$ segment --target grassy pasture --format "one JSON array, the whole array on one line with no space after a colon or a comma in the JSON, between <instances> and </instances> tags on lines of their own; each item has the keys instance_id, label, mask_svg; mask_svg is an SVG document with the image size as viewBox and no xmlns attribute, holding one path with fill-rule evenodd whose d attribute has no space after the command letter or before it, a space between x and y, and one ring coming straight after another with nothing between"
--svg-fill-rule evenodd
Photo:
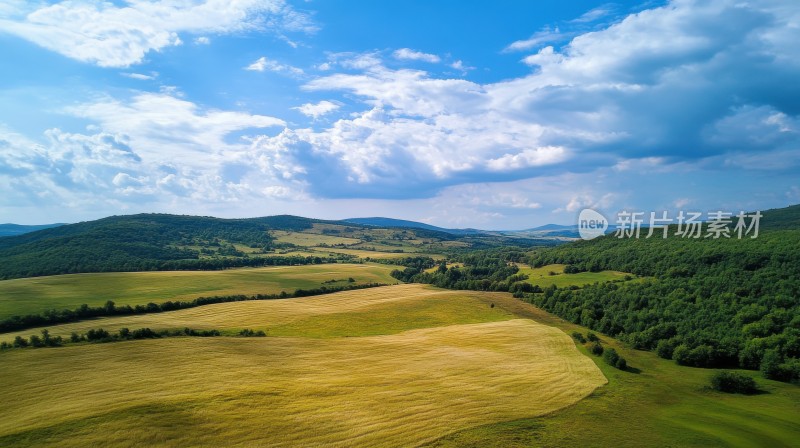
<instances>
[{"instance_id":1,"label":"grassy pasture","mask_svg":"<svg viewBox=\"0 0 800 448\"><path fill-rule=\"evenodd\" d=\"M119 305L132 305L180 299L190 299L200 296L241 294L275 293L303 288L307 289L321 287L325 281L336 279L341 281L327 285L346 285L348 277L353 277L357 284L374 282L385 283L397 283L389 274L394 267L376 264L326 264L320 265L288 266L234 269L221 271L177 271L75 274L7 280L0 282L0 319L15 315L38 313L48 309L76 308L84 303L98 307L111 299Z\"/></svg>"},{"instance_id":2,"label":"grassy pasture","mask_svg":"<svg viewBox=\"0 0 800 448\"><path fill-rule=\"evenodd\" d=\"M623 280L626 275L633 275L624 272L614 271L586 272L571 274L564 274L565 265L561 264L554 264L545 266L538 268L533 268L524 264L518 264L520 274L526 274L530 277L527 281L543 288L551 285L555 285L559 288L574 286L580 287L598 282L606 282L616 280ZM549 275L552 271L557 275Z\"/></svg>"},{"instance_id":3,"label":"grassy pasture","mask_svg":"<svg viewBox=\"0 0 800 448\"><path fill-rule=\"evenodd\" d=\"M331 245L340 244L350 245L359 243L361 240L353 238L313 233L279 231L273 231L272 234L275 238L276 242L283 243L290 243L298 246L307 247L316 246L320 244L327 244Z\"/></svg>"},{"instance_id":4,"label":"grassy pasture","mask_svg":"<svg viewBox=\"0 0 800 448\"><path fill-rule=\"evenodd\" d=\"M424 253L413 251L408 251L400 253L375 251L369 250L342 248L315 247L311 249L324 255L330 253L336 253L352 255L362 258L380 259L401 258L408 257L425 256L433 258L435 260L440 260L446 258L442 255L438 254ZM392 249L398 249L407 250L404 248L398 248L396 247ZM368 245L371 247L374 245Z\"/></svg>"},{"instance_id":5,"label":"grassy pasture","mask_svg":"<svg viewBox=\"0 0 800 448\"><path fill-rule=\"evenodd\" d=\"M579 400L607 381L592 362L577 351L568 336L554 328L521 318L504 321L414 330L392 335L351 338L178 338L76 346L55 349L21 350L3 353L0 370L5 398L0 403L0 446L342 446L413 446L462 428L548 413Z\"/></svg>"},{"instance_id":6,"label":"grassy pasture","mask_svg":"<svg viewBox=\"0 0 800 448\"><path fill-rule=\"evenodd\" d=\"M763 379L757 371L739 371L754 377L764 393L750 396L726 394L709 390L706 386L714 370L684 367L657 357L654 353L629 349L611 338L601 336L604 346L615 348L637 372L623 372L607 365L599 357L591 357L609 380L609 384L596 390L585 400L546 416L513 420L480 426L456 432L423 446L431 448L469 447L498 448L579 446L584 447L648 447L652 446L691 447L725 446L734 447L784 447L797 446L800 436L800 386ZM530 305L507 297L495 298L497 305L519 316L525 316L560 329L567 333L578 330L586 334L587 329L570 323ZM577 348L589 356L583 345Z\"/></svg>"},{"instance_id":7,"label":"grassy pasture","mask_svg":"<svg viewBox=\"0 0 800 448\"><path fill-rule=\"evenodd\" d=\"M124 327L131 329L148 327L154 330L190 328L199 329L217 329L232 335L245 328L265 331L271 336L288 336L326 338L393 334L412 329L507 320L515 317L511 313L490 305L495 298L500 298L503 294L444 290L417 284L405 284L386 287L342 292L326 295L292 299L223 303L162 313L101 318L47 327L51 334L67 337L73 332L84 333L90 329L102 328L114 332ZM0 341L11 341L18 335L25 337L39 333L41 329L30 329L17 332L1 334Z\"/></svg>"}]
</instances>

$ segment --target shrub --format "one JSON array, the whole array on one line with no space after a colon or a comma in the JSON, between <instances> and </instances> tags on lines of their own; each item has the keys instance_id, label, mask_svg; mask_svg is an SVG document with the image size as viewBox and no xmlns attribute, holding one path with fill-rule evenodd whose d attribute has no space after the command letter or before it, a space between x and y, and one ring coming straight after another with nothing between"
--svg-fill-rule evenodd
<instances>
[{"instance_id":1,"label":"shrub","mask_svg":"<svg viewBox=\"0 0 800 448\"><path fill-rule=\"evenodd\" d=\"M595 342L599 342L599 337L595 334L592 332L588 332L586 337L588 341Z\"/></svg>"},{"instance_id":2,"label":"shrub","mask_svg":"<svg viewBox=\"0 0 800 448\"><path fill-rule=\"evenodd\" d=\"M29 339L30 343L31 346L36 347L44 347L45 345L41 338L39 336L35 335L31 335Z\"/></svg>"},{"instance_id":3,"label":"shrub","mask_svg":"<svg viewBox=\"0 0 800 448\"><path fill-rule=\"evenodd\" d=\"M656 348L656 352L658 356L664 359L672 359L675 348L675 342L671 339L663 339L658 342Z\"/></svg>"},{"instance_id":4,"label":"shrub","mask_svg":"<svg viewBox=\"0 0 800 448\"><path fill-rule=\"evenodd\" d=\"M618 369L623 371L627 369L627 362L625 358L621 357L620 356L614 366Z\"/></svg>"},{"instance_id":5,"label":"shrub","mask_svg":"<svg viewBox=\"0 0 800 448\"><path fill-rule=\"evenodd\" d=\"M582 344L586 342L586 340L583 335L579 332L575 331L573 331L571 335L572 338L578 342Z\"/></svg>"},{"instance_id":6,"label":"shrub","mask_svg":"<svg viewBox=\"0 0 800 448\"><path fill-rule=\"evenodd\" d=\"M20 336L16 336L13 342L13 346L16 348L23 348L28 346L28 341Z\"/></svg>"},{"instance_id":7,"label":"shrub","mask_svg":"<svg viewBox=\"0 0 800 448\"><path fill-rule=\"evenodd\" d=\"M89 341L97 341L106 340L110 338L110 334L106 330L102 329L90 329L86 334L86 339Z\"/></svg>"},{"instance_id":8,"label":"shrub","mask_svg":"<svg viewBox=\"0 0 800 448\"><path fill-rule=\"evenodd\" d=\"M617 352L614 348L609 348L603 351L603 359L608 365L615 366L620 357Z\"/></svg>"},{"instance_id":9,"label":"shrub","mask_svg":"<svg viewBox=\"0 0 800 448\"><path fill-rule=\"evenodd\" d=\"M591 353L597 356L601 356L604 352L604 350L602 346L599 342L594 342L590 347L590 349L589 349Z\"/></svg>"},{"instance_id":10,"label":"shrub","mask_svg":"<svg viewBox=\"0 0 800 448\"><path fill-rule=\"evenodd\" d=\"M736 372L726 371L720 371L713 374L710 379L711 388L718 391L729 393L752 394L758 391L756 384L753 378Z\"/></svg>"}]
</instances>

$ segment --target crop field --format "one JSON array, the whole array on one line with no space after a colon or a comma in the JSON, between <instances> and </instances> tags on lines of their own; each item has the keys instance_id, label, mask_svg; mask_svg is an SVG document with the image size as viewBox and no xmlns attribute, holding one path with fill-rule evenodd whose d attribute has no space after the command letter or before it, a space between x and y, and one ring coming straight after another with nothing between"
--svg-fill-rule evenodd
<instances>
[{"instance_id":1,"label":"crop field","mask_svg":"<svg viewBox=\"0 0 800 448\"><path fill-rule=\"evenodd\" d=\"M577 350L569 337L558 329L516 316L492 303L508 295L436 290L418 285L401 285L308 298L227 304L235 307L220 308L216 305L140 317L172 320L176 325L183 311L216 310L191 319L196 323L257 327L257 322L272 321L287 337L243 338L178 338L69 346L64 348L14 350L0 354L4 396L0 406L0 446L415 446L465 428L542 415L577 402L607 381L595 364ZM408 314L416 303L418 314Z\"/></svg>"},{"instance_id":2,"label":"crop field","mask_svg":"<svg viewBox=\"0 0 800 448\"><path fill-rule=\"evenodd\" d=\"M572 286L582 286L599 282L601 283L616 280L624 280L626 276L634 277L632 274L616 271L584 272L569 274L564 273L565 264L554 264L545 266L538 268L533 268L527 265L522 264L518 264L520 274L525 274L529 276L528 282L543 288L552 285L554 285L560 288Z\"/></svg>"},{"instance_id":3,"label":"crop field","mask_svg":"<svg viewBox=\"0 0 800 448\"><path fill-rule=\"evenodd\" d=\"M110 299L120 305L132 305L180 299L191 299L200 296L243 294L248 295L287 292L301 288L310 289L325 285L338 286L349 284L347 280L351 277L359 284L375 282L382 283L397 283L389 274L394 267L376 264L325 264L321 265L288 266L234 269L219 271L176 271L75 274L0 281L0 319L15 315L43 312L48 309L73 309L85 303L91 306L100 306ZM323 283L334 279L339 281L333 283Z\"/></svg>"},{"instance_id":4,"label":"crop field","mask_svg":"<svg viewBox=\"0 0 800 448\"><path fill-rule=\"evenodd\" d=\"M217 329L231 334L245 328L264 331L271 336L293 336L323 338L392 334L412 329L462 324L499 321L515 318L512 314L497 307L491 308L492 301L503 294L444 290L417 284L406 284L385 287L351 291L301 298L223 303L161 313L101 318L47 327L51 334L67 337L73 332L84 333L90 329L102 328L109 331L116 331L125 327L132 329L148 327L154 330L190 328L199 329ZM0 334L0 341L11 341L18 335L25 337L39 333L39 329L30 329L17 332Z\"/></svg>"}]
</instances>

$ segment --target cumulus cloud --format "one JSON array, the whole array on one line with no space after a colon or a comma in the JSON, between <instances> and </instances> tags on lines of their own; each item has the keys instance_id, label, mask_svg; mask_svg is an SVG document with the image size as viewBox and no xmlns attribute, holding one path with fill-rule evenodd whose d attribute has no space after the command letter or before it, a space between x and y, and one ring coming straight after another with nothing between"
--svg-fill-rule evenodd
<instances>
[{"instance_id":1,"label":"cumulus cloud","mask_svg":"<svg viewBox=\"0 0 800 448\"><path fill-rule=\"evenodd\" d=\"M282 0L242 0L234 2L215 0L185 2L163 1L133 1L123 5L106 2L75 0L46 5L38 4L14 8L0 16L0 30L20 37L70 58L104 67L125 67L142 62L147 53L182 44L181 34L213 33L218 34L250 30L272 30L279 33L288 31L313 32L316 28L307 16L294 10Z\"/></svg>"},{"instance_id":2,"label":"cumulus cloud","mask_svg":"<svg viewBox=\"0 0 800 448\"><path fill-rule=\"evenodd\" d=\"M205 109L189 101L161 94L141 93L128 100L106 98L69 108L66 113L87 119L94 123L86 133L68 132L58 129L47 130L40 141L32 141L0 128L0 184L15 193L6 198L6 203L60 204L100 198L128 203L142 203L182 198L188 201L218 203L250 200L304 198L305 182L299 177L306 171L286 148L281 134L273 137L263 135L264 129L286 126L283 121L272 117L237 112ZM230 136L235 133L241 137L236 140Z\"/></svg>"},{"instance_id":3,"label":"cumulus cloud","mask_svg":"<svg viewBox=\"0 0 800 448\"><path fill-rule=\"evenodd\" d=\"M439 56L432 54L417 51L406 48L402 48L395 51L393 55L396 59L403 60L417 60L432 63L438 63L442 60Z\"/></svg>"},{"instance_id":4,"label":"cumulus cloud","mask_svg":"<svg viewBox=\"0 0 800 448\"><path fill-rule=\"evenodd\" d=\"M311 91L340 91L357 96L366 107L364 111L336 122L326 130L294 130L295 140L309 146L303 151L327 161L325 165L347 180L341 185L327 184L316 191L323 195L363 195L357 185L370 184L370 194L389 194L401 184L406 195L430 195L442 186L482 179L509 179L571 171L580 172L606 167L622 172L637 169L653 169L674 164L696 163L704 169L723 169L727 166L753 167L757 153L787 158L798 145L797 125L800 90L790 80L800 76L798 46L789 44L791 35L800 40L800 29L792 25L800 18L800 7L777 1L749 4L726 0L703 2L683 0L634 14L603 29L577 36L558 51L550 45L525 58L536 70L527 76L491 84L440 78L420 70L385 68L374 55L359 55L370 62L349 65L359 73L337 73L312 80L303 87ZM532 48L545 40L530 39L508 47L517 50ZM534 38L552 38L554 30ZM585 19L603 15L597 10Z\"/></svg>"},{"instance_id":5,"label":"cumulus cloud","mask_svg":"<svg viewBox=\"0 0 800 448\"><path fill-rule=\"evenodd\" d=\"M316 119L322 116L330 113L340 108L340 105L330 101L324 100L317 103L306 103L293 109L297 110L305 115Z\"/></svg>"}]
</instances>

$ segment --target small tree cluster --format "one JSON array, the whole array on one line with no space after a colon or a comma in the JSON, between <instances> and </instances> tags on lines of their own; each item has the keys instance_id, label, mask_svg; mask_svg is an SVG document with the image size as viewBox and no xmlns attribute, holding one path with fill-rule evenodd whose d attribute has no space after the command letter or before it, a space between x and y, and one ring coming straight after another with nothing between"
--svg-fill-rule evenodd
<instances>
[{"instance_id":1,"label":"small tree cluster","mask_svg":"<svg viewBox=\"0 0 800 448\"><path fill-rule=\"evenodd\" d=\"M617 368L621 370L627 370L627 362L624 358L620 356L614 348L609 348L603 351L603 360L608 364Z\"/></svg>"},{"instance_id":2,"label":"small tree cluster","mask_svg":"<svg viewBox=\"0 0 800 448\"><path fill-rule=\"evenodd\" d=\"M575 331L573 331L571 335L572 338L577 341L577 342L582 344L586 342L586 340L583 335L579 332Z\"/></svg>"},{"instance_id":3,"label":"small tree cluster","mask_svg":"<svg viewBox=\"0 0 800 448\"><path fill-rule=\"evenodd\" d=\"M244 329L239 332L240 337L241 336L248 337L262 337L267 336L265 332L261 330L255 331L251 329Z\"/></svg>"},{"instance_id":4,"label":"small tree cluster","mask_svg":"<svg viewBox=\"0 0 800 448\"><path fill-rule=\"evenodd\" d=\"M710 381L711 388L720 392L746 394L752 394L758 391L756 383L754 379L740 373L728 371L718 371L711 376Z\"/></svg>"}]
</instances>

